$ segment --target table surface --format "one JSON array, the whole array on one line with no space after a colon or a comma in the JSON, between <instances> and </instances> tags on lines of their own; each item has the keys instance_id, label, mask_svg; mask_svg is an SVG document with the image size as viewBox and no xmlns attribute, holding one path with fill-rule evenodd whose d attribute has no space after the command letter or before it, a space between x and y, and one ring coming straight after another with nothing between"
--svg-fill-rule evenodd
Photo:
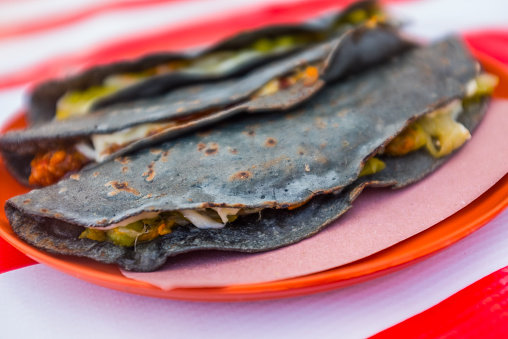
<instances>
[{"instance_id":1,"label":"table surface","mask_svg":"<svg viewBox=\"0 0 508 339\"><path fill-rule=\"evenodd\" d=\"M211 338L227 338L240 335L245 338L266 337L282 337L363 338L379 333L389 334L401 326L381 332L418 314L438 314L432 319L438 327L445 314L432 312L442 306L441 302L463 289L479 286L477 282L508 265L508 210L465 239L430 258L405 269L368 282L330 292L296 298L270 301L235 303L204 303L164 300L132 295L95 286L41 265L31 266L0 274L0 338L55 338L116 337L120 335L125 338L172 336L182 338L206 337ZM56 60L77 60L91 51L114 41L129 39L169 28L176 28L214 16L229 16L268 6L272 10L281 10L286 6L296 5L290 0L269 1L265 0L232 1L224 0L179 2L167 0L131 1L90 1L37 0L12 1L0 0L0 125L22 107L28 84L23 77L27 70L41 70L41 66ZM508 40L508 2L489 0L474 3L455 0L422 0L418 1L391 1L386 5L397 16L409 22L405 29L411 34L430 40L452 33L473 34L494 29L504 31ZM465 323L454 324L450 332L474 337L489 325L493 337L501 332L483 319L467 323L475 326L473 331L459 332ZM506 311L501 303L490 304L486 293L485 307L475 311L484 315L486 306L493 319ZM438 336L427 329L405 333L407 337L422 335ZM500 291L493 291L490 300ZM316 7L324 2L316 1Z\"/></svg>"}]
</instances>

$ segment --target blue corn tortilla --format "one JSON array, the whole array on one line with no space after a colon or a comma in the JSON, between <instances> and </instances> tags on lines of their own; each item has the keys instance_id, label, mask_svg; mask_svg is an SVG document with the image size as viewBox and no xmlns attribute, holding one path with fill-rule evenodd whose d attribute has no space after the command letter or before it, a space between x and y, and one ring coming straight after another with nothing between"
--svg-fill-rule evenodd
<instances>
[{"instance_id":1,"label":"blue corn tortilla","mask_svg":"<svg viewBox=\"0 0 508 339\"><path fill-rule=\"evenodd\" d=\"M326 87L304 106L284 114L235 117L199 133L189 135L103 164L52 186L10 199L6 204L6 213L15 232L28 243L50 252L88 257L105 263L115 263L128 270L149 271L159 268L172 256L196 250L211 249L250 252L264 251L292 244L315 234L350 208L365 186L383 186L402 187L421 179L449 158L435 159L421 150L402 157L387 157L385 170L371 176L357 178L365 162L415 119L466 95L464 85L478 74L477 65L460 41L452 38L445 41L409 52L377 68L358 75L348 81ZM213 207L264 207L260 219L258 215L243 216L219 230L180 226L169 234L135 247L120 247L112 244L77 238L85 225L106 226L146 211L161 211ZM467 104L460 120L472 131L486 111L485 99Z\"/></svg>"},{"instance_id":2,"label":"blue corn tortilla","mask_svg":"<svg viewBox=\"0 0 508 339\"><path fill-rule=\"evenodd\" d=\"M89 142L90 137L95 134L107 134L148 123L165 122L184 117L190 117L209 111L206 115L193 118L183 124L175 126L153 135L147 136L107 155L106 159L115 157L149 145L176 137L182 134L242 113L271 113L290 109L301 104L320 91L325 83L337 81L409 49L415 47L414 43L402 37L397 30L390 26L380 24L375 27L363 26L351 29L339 38L309 48L284 59L269 63L241 77L180 88L158 97L129 103L114 105L81 117L52 122L24 130L11 131L0 137L0 149L7 168L20 182L28 186L28 178L30 174L30 162L37 153L80 142ZM290 87L267 96L255 97L254 93L270 80L287 74L306 65L317 65L321 78L311 85L305 84L301 81Z\"/></svg>"}]
</instances>

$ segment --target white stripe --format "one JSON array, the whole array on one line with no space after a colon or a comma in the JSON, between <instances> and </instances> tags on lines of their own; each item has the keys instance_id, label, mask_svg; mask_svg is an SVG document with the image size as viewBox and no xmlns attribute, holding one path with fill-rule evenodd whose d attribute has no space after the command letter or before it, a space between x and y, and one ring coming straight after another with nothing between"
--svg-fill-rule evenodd
<instances>
[{"instance_id":1,"label":"white stripe","mask_svg":"<svg viewBox=\"0 0 508 339\"><path fill-rule=\"evenodd\" d=\"M25 87L14 87L4 91L0 91L0 126L3 126L10 116L11 116L22 108L25 96Z\"/></svg>"},{"instance_id":2,"label":"white stripe","mask_svg":"<svg viewBox=\"0 0 508 339\"><path fill-rule=\"evenodd\" d=\"M244 1L228 0L208 1L190 2L170 2L166 4L102 13L81 21L59 28L21 36L9 37L0 40L0 57L0 76L13 73L35 65L41 62L58 56L85 52L109 42L141 35L145 32L180 26L184 23L202 20L227 12L236 11L242 12L254 5L260 7L274 1L268 0L248 0ZM277 0L277 2L286 2L291 0ZM4 15L0 13L0 22Z\"/></svg>"},{"instance_id":3,"label":"white stripe","mask_svg":"<svg viewBox=\"0 0 508 339\"><path fill-rule=\"evenodd\" d=\"M508 210L502 215L477 232L457 244L434 256L409 268L372 281L339 290L310 297L261 302L235 303L197 303L160 300L121 293L89 284L40 265L6 273L0 275L0 333L7 338L94 338L98 336L102 338L122 338L195 338L220 339L238 337L249 339L274 338L364 338L383 330L427 309L479 279L505 266L508 256Z\"/></svg>"},{"instance_id":4,"label":"white stripe","mask_svg":"<svg viewBox=\"0 0 508 339\"><path fill-rule=\"evenodd\" d=\"M65 0L46 0L42 1L38 0L24 0L20 1L16 1L0 2L0 11L2 20L0 22L0 28L8 27L12 25L18 26L25 24L30 24L30 21L53 16L61 16L76 13L82 10L97 6L97 4L103 4L107 2L113 3L119 1L107 0L75 0L71 1Z\"/></svg>"},{"instance_id":5,"label":"white stripe","mask_svg":"<svg viewBox=\"0 0 508 339\"><path fill-rule=\"evenodd\" d=\"M445 35L480 29L501 27L502 28L508 28L508 1L504 0L488 0L474 1L452 0L429 0L425 1L411 1L403 3L399 3L389 6L392 13L398 18L407 19L410 24L405 28L408 32L422 38L429 39L436 39Z\"/></svg>"},{"instance_id":6,"label":"white stripe","mask_svg":"<svg viewBox=\"0 0 508 339\"><path fill-rule=\"evenodd\" d=\"M85 52L107 42L142 34L148 31L178 26L182 23L218 15L228 11L241 11L253 5L260 7L273 1L267 0L248 0L240 2L233 0L216 0L212 1L172 2L153 6L102 13L64 27L16 37L0 39L0 50L8 52L0 53L0 76L13 73L28 67L32 67L43 61L63 55ZM450 33L488 27L508 27L508 20L506 16L508 9L508 2L501 0L484 0L480 6L476 3L457 0L431 0L427 1L413 1L406 3L397 3L388 7L397 16L407 19L410 23L407 30L411 33L424 38L433 39ZM2 5L6 7L0 13L0 23L6 21L11 15L17 17L23 12L20 5L9 11L7 5ZM57 8L58 0L53 0L51 8ZM295 0L276 0L280 3ZM41 16L48 14L41 10Z\"/></svg>"}]
</instances>

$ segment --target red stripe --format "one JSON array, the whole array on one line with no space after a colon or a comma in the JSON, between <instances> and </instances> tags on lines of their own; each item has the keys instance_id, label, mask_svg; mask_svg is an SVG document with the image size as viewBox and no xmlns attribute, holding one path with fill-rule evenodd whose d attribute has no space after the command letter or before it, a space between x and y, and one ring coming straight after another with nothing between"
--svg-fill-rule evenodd
<instances>
[{"instance_id":1,"label":"red stripe","mask_svg":"<svg viewBox=\"0 0 508 339\"><path fill-rule=\"evenodd\" d=\"M6 272L20 268L32 265L37 263L20 252L13 247L0 237L0 274Z\"/></svg>"},{"instance_id":2,"label":"red stripe","mask_svg":"<svg viewBox=\"0 0 508 339\"><path fill-rule=\"evenodd\" d=\"M391 328L371 337L371 339L414 338L506 338L508 334L508 267L487 276L462 290L435 306Z\"/></svg>"},{"instance_id":3,"label":"red stripe","mask_svg":"<svg viewBox=\"0 0 508 339\"><path fill-rule=\"evenodd\" d=\"M212 43L243 30L256 28L261 26L282 23L292 23L299 22L318 15L324 11L341 8L354 0L304 0L300 2L271 5L255 9L244 9L242 13L230 13L218 18L206 19L200 22L193 22L178 28L162 29L126 39L97 48L87 53L69 55L47 61L23 71L5 75L0 80L0 90L6 88L33 82L39 82L46 79L61 76L79 68L116 61L121 59L138 57L147 53L157 51L176 51L195 46ZM401 0L388 0L382 2L396 2Z\"/></svg>"},{"instance_id":4,"label":"red stripe","mask_svg":"<svg viewBox=\"0 0 508 339\"><path fill-rule=\"evenodd\" d=\"M506 31L496 30L488 30L490 31L485 31L469 33L466 37L469 44L473 49L481 51L484 53L489 55L501 62L508 65L508 34Z\"/></svg>"},{"instance_id":5,"label":"red stripe","mask_svg":"<svg viewBox=\"0 0 508 339\"><path fill-rule=\"evenodd\" d=\"M39 18L28 22L24 22L17 24L13 24L4 26L0 26L0 38L11 37L25 34L38 33L45 30L54 29L83 20L95 15L109 12L154 6L175 1L176 0L133 0L131 1L122 1L107 3L109 2L95 4L87 8L80 8L78 12L63 13L49 18ZM335 2L339 4L346 2L345 0L339 0Z\"/></svg>"}]
</instances>

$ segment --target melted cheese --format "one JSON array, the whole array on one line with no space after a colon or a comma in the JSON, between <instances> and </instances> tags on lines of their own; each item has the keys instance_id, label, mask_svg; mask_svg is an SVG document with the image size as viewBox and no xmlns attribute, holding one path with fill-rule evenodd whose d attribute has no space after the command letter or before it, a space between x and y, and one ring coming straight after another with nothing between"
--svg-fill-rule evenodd
<instances>
[{"instance_id":1,"label":"melted cheese","mask_svg":"<svg viewBox=\"0 0 508 339\"><path fill-rule=\"evenodd\" d=\"M185 218L189 220L192 224L198 228L203 229L210 229L208 228L217 229L225 227L225 223L221 223L216 221L211 218L200 213L194 210L181 210L180 212L182 213Z\"/></svg>"},{"instance_id":2,"label":"melted cheese","mask_svg":"<svg viewBox=\"0 0 508 339\"><path fill-rule=\"evenodd\" d=\"M111 146L117 145L121 146L146 137L153 131L163 129L175 125L172 123L148 123L146 124L142 124L138 126L129 128L110 134L96 134L91 137L95 152L95 160L99 162L103 161L111 153L107 151Z\"/></svg>"},{"instance_id":3,"label":"melted cheese","mask_svg":"<svg viewBox=\"0 0 508 339\"><path fill-rule=\"evenodd\" d=\"M91 160L95 160L96 158L96 153L94 149L87 144L85 143L79 143L75 145L75 149L83 155L88 159Z\"/></svg>"},{"instance_id":4,"label":"melted cheese","mask_svg":"<svg viewBox=\"0 0 508 339\"><path fill-rule=\"evenodd\" d=\"M237 214L240 210L241 209L233 208L211 208L217 212L224 224L228 222L228 216L233 216Z\"/></svg>"},{"instance_id":5,"label":"melted cheese","mask_svg":"<svg viewBox=\"0 0 508 339\"><path fill-rule=\"evenodd\" d=\"M199 212L203 210L180 210L184 217L190 221L195 227L203 229L214 228L216 229L224 227L228 221L228 216L236 215L241 209L235 208L211 208L218 213L223 223L218 222L206 215ZM151 219L157 217L161 212L144 212L142 213L128 218L116 223L104 227L100 226L93 226L87 227L93 229L108 230L120 227L126 226L142 219ZM246 212L255 213L259 210L253 208L252 211L249 210Z\"/></svg>"},{"instance_id":6,"label":"melted cheese","mask_svg":"<svg viewBox=\"0 0 508 339\"><path fill-rule=\"evenodd\" d=\"M492 93L499 82L499 78L495 75L487 73L481 73L475 78L471 80L465 85L466 93L466 97L472 97L476 95L484 95Z\"/></svg>"},{"instance_id":7,"label":"melted cheese","mask_svg":"<svg viewBox=\"0 0 508 339\"><path fill-rule=\"evenodd\" d=\"M91 229L108 230L113 229L119 227L126 226L139 220L144 219L151 219L157 217L159 214L159 212L143 212L143 213L127 218L117 223L111 224L107 226L101 227L103 226L94 226L86 227Z\"/></svg>"}]
</instances>

